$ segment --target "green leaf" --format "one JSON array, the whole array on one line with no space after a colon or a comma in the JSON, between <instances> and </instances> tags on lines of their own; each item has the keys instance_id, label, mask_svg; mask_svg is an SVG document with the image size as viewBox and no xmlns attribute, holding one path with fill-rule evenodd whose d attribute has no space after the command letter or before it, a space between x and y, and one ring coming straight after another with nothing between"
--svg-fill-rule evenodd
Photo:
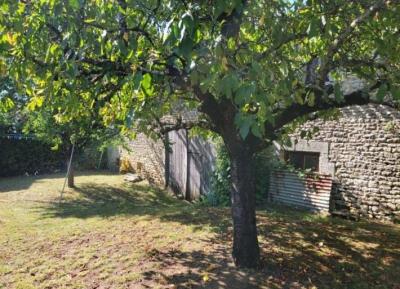
<instances>
[{"instance_id":1,"label":"green leaf","mask_svg":"<svg viewBox=\"0 0 400 289\"><path fill-rule=\"evenodd\" d=\"M307 102L309 106L313 107L315 104L315 96L314 92L309 92L307 96Z\"/></svg>"},{"instance_id":2,"label":"green leaf","mask_svg":"<svg viewBox=\"0 0 400 289\"><path fill-rule=\"evenodd\" d=\"M386 84L382 84L379 88L377 92L376 97L378 101L378 102L382 102L384 99L387 93L388 89L387 85Z\"/></svg>"},{"instance_id":3,"label":"green leaf","mask_svg":"<svg viewBox=\"0 0 400 289\"><path fill-rule=\"evenodd\" d=\"M185 58L186 59L189 61L193 46L193 42L191 38L187 37L186 36L180 44L179 47L179 54Z\"/></svg>"},{"instance_id":4,"label":"green leaf","mask_svg":"<svg viewBox=\"0 0 400 289\"><path fill-rule=\"evenodd\" d=\"M0 6L0 12L4 14L8 13L9 9L9 4L7 3L2 3Z\"/></svg>"},{"instance_id":5,"label":"green leaf","mask_svg":"<svg viewBox=\"0 0 400 289\"><path fill-rule=\"evenodd\" d=\"M233 94L238 87L239 83L239 80L235 73L231 73L227 75L223 77L223 79L219 81L218 86L219 90L218 88L219 93L223 93L222 94L227 96L227 98L231 99Z\"/></svg>"},{"instance_id":6,"label":"green leaf","mask_svg":"<svg viewBox=\"0 0 400 289\"><path fill-rule=\"evenodd\" d=\"M397 86L393 85L390 90L390 91L392 95L395 100L400 100L400 86Z\"/></svg>"},{"instance_id":7,"label":"green leaf","mask_svg":"<svg viewBox=\"0 0 400 289\"><path fill-rule=\"evenodd\" d=\"M190 74L190 80L192 85L196 85L198 84L200 79L200 75L198 71L197 70L193 70Z\"/></svg>"},{"instance_id":8,"label":"green leaf","mask_svg":"<svg viewBox=\"0 0 400 289\"><path fill-rule=\"evenodd\" d=\"M251 126L256 124L254 123L255 117L254 115L249 115L242 113L237 113L234 121L236 125L239 129L239 133L242 139L246 139L250 131Z\"/></svg>"},{"instance_id":9,"label":"green leaf","mask_svg":"<svg viewBox=\"0 0 400 289\"><path fill-rule=\"evenodd\" d=\"M236 104L241 105L249 100L252 94L255 92L256 88L254 84L252 82L251 84L245 83L247 84L242 84L237 90L235 94L235 99L234 99Z\"/></svg>"},{"instance_id":10,"label":"green leaf","mask_svg":"<svg viewBox=\"0 0 400 289\"><path fill-rule=\"evenodd\" d=\"M138 90L140 89L141 81L142 83L143 76L141 72L137 72L134 76L133 81L133 89L137 91Z\"/></svg>"},{"instance_id":11,"label":"green leaf","mask_svg":"<svg viewBox=\"0 0 400 289\"><path fill-rule=\"evenodd\" d=\"M38 108L42 107L44 100L44 98L43 97L35 96L34 97L33 96L27 106L28 109L32 111L33 111L37 108Z\"/></svg>"},{"instance_id":12,"label":"green leaf","mask_svg":"<svg viewBox=\"0 0 400 289\"><path fill-rule=\"evenodd\" d=\"M262 133L260 129L260 126L256 123L251 126L251 130L252 134L259 138L262 138Z\"/></svg>"},{"instance_id":13,"label":"green leaf","mask_svg":"<svg viewBox=\"0 0 400 289\"><path fill-rule=\"evenodd\" d=\"M239 130L240 136L243 138L241 139L246 139L247 135L248 136L250 128L250 122L243 122L240 127L240 132Z\"/></svg>"},{"instance_id":14,"label":"green leaf","mask_svg":"<svg viewBox=\"0 0 400 289\"><path fill-rule=\"evenodd\" d=\"M218 18L225 10L227 5L226 6L226 1L222 0L217 0L214 6L214 19Z\"/></svg>"},{"instance_id":15,"label":"green leaf","mask_svg":"<svg viewBox=\"0 0 400 289\"><path fill-rule=\"evenodd\" d=\"M344 96L339 83L336 82L334 85L334 93L336 101L337 102L339 103L343 101L344 100Z\"/></svg>"},{"instance_id":16,"label":"green leaf","mask_svg":"<svg viewBox=\"0 0 400 289\"><path fill-rule=\"evenodd\" d=\"M234 50L236 47L236 42L234 38L232 37L228 39L227 46L229 50Z\"/></svg>"},{"instance_id":17,"label":"green leaf","mask_svg":"<svg viewBox=\"0 0 400 289\"><path fill-rule=\"evenodd\" d=\"M13 100L8 97L7 97L1 101L0 102L0 111L5 112L6 112L12 109L12 107L13 109L15 105L13 101Z\"/></svg>"},{"instance_id":18,"label":"green leaf","mask_svg":"<svg viewBox=\"0 0 400 289\"><path fill-rule=\"evenodd\" d=\"M71 7L75 9L79 9L80 7L80 5L79 0L69 0L69 3Z\"/></svg>"},{"instance_id":19,"label":"green leaf","mask_svg":"<svg viewBox=\"0 0 400 289\"><path fill-rule=\"evenodd\" d=\"M151 75L148 73L147 73L143 75L143 78L141 82L143 88L148 89L151 87L151 83L152 79Z\"/></svg>"},{"instance_id":20,"label":"green leaf","mask_svg":"<svg viewBox=\"0 0 400 289\"><path fill-rule=\"evenodd\" d=\"M307 30L307 34L311 37L314 37L318 35L319 34L320 26L320 19L316 17L314 18L312 18L309 25Z\"/></svg>"},{"instance_id":21,"label":"green leaf","mask_svg":"<svg viewBox=\"0 0 400 289\"><path fill-rule=\"evenodd\" d=\"M303 91L301 90L297 91L294 94L295 101L299 104L302 105L304 104L303 93Z\"/></svg>"},{"instance_id":22,"label":"green leaf","mask_svg":"<svg viewBox=\"0 0 400 289\"><path fill-rule=\"evenodd\" d=\"M193 17L189 14L186 13L183 17L182 20L183 25L184 25L189 36L190 37L192 37L194 33L194 24Z\"/></svg>"}]
</instances>

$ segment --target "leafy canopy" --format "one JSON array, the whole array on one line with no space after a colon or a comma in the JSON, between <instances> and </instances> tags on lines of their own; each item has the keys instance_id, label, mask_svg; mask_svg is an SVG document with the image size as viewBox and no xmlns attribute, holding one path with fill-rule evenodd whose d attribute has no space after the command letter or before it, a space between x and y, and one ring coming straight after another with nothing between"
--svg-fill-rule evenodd
<instances>
[{"instance_id":1,"label":"leafy canopy","mask_svg":"<svg viewBox=\"0 0 400 289\"><path fill-rule=\"evenodd\" d=\"M241 139L255 138L274 139L283 126L304 114L314 110L365 101L380 101L388 94L396 99L400 99L400 45L399 40L400 6L398 1L377 1L269 0L251 1L229 0L184 1L136 0L77 0L59 1L51 0L29 1L2 0L0 6L0 70L3 75L8 74L16 81L18 89L25 92L29 98L28 108L34 112L45 105L53 120L59 123L99 118L105 126L112 126L124 133L131 128L151 133L155 127L163 125L163 116L197 108L206 114L199 124L223 134L227 131L223 121L234 122ZM362 94L347 99L338 83L349 74L363 78L366 84ZM223 119L216 116L212 106L227 117ZM10 105L10 99L2 98L0 103Z\"/></svg>"}]
</instances>

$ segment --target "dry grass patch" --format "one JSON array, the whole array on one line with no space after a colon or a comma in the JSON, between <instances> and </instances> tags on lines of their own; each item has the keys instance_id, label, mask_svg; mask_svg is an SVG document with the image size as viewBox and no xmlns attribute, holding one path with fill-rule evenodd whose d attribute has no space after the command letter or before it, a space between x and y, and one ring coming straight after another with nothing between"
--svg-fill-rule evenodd
<instances>
[{"instance_id":1,"label":"dry grass patch","mask_svg":"<svg viewBox=\"0 0 400 289\"><path fill-rule=\"evenodd\" d=\"M230 258L231 234L229 209L214 209L202 207L178 200L160 190L155 189L145 184L133 185L123 184L121 176L109 174L82 173L76 180L77 186L76 190L68 190L62 203L58 203L59 190L63 180L61 175L0 179L0 288L12 289L89 288L314 288L396 288L400 283L400 232L398 225L364 222L353 222L299 212L282 207L268 207L259 210L258 217L263 263L258 271L239 270L234 267Z\"/></svg>"}]
</instances>

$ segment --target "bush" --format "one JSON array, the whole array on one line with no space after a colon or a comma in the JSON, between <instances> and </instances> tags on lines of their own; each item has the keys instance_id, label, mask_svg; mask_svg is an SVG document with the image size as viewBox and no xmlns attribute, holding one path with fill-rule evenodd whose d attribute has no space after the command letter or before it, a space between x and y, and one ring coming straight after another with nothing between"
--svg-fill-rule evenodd
<instances>
[{"instance_id":1,"label":"bush","mask_svg":"<svg viewBox=\"0 0 400 289\"><path fill-rule=\"evenodd\" d=\"M66 159L64 155L61 151L52 151L49 146L37 140L28 138L14 139L0 138L0 177L28 174L49 173L64 168L66 163Z\"/></svg>"},{"instance_id":2,"label":"bush","mask_svg":"<svg viewBox=\"0 0 400 289\"><path fill-rule=\"evenodd\" d=\"M211 177L211 191L203 197L204 202L209 205L214 206L226 206L230 205L230 163L228 153L221 141L217 145L217 154L215 166L215 169Z\"/></svg>"},{"instance_id":3,"label":"bush","mask_svg":"<svg viewBox=\"0 0 400 289\"><path fill-rule=\"evenodd\" d=\"M212 206L230 206L230 162L228 153L222 141L217 143L217 155L215 167L211 181L211 191L202 198L202 201L206 204ZM258 205L263 203L266 201L268 190L270 173L273 167L276 166L276 159L271 149L268 149L255 156L254 164L256 187L256 202Z\"/></svg>"}]
</instances>

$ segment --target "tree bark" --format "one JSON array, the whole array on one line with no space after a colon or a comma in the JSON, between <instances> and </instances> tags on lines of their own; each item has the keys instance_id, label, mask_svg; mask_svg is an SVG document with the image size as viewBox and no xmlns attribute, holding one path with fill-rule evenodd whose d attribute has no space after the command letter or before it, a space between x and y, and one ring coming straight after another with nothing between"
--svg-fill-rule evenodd
<instances>
[{"instance_id":1,"label":"tree bark","mask_svg":"<svg viewBox=\"0 0 400 289\"><path fill-rule=\"evenodd\" d=\"M237 109L230 100L224 100L218 101L210 94L203 94L200 88L195 87L196 95L203 101L199 111L204 113L211 119L214 126L214 131L218 133L223 139L228 151L231 165L231 208L233 223L233 248L232 255L236 266L247 268L257 268L259 264L260 254L257 233L255 207L255 177L253 171L253 160L255 152L261 149L261 140L250 134L244 141L238 134L238 130L235 124L235 117L237 113Z\"/></svg>"},{"instance_id":2,"label":"tree bark","mask_svg":"<svg viewBox=\"0 0 400 289\"><path fill-rule=\"evenodd\" d=\"M231 207L233 222L233 248L232 255L236 266L247 268L255 268L259 267L260 253L257 235L255 205L255 178L253 168L253 154L244 146L241 150L230 152L231 170L231 197L232 207Z\"/></svg>"},{"instance_id":3,"label":"tree bark","mask_svg":"<svg viewBox=\"0 0 400 289\"><path fill-rule=\"evenodd\" d=\"M71 166L70 169L68 173L67 180L67 184L68 188L72 188L76 187L74 185L74 172L73 165L71 162ZM67 163L67 168L68 170L68 165L69 161Z\"/></svg>"}]
</instances>

